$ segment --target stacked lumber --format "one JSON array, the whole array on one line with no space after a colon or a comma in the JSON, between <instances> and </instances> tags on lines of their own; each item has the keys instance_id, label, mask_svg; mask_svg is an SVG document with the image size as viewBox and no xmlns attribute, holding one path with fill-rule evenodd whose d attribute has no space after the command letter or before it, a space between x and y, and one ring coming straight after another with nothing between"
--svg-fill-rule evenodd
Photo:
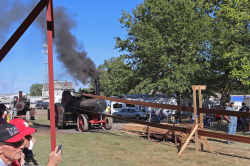
<instances>
[{"instance_id":1,"label":"stacked lumber","mask_svg":"<svg viewBox=\"0 0 250 166\"><path fill-rule=\"evenodd\" d=\"M144 133L146 133L149 131L147 130L148 128L146 125L137 124L133 123L129 123L124 125L123 126L123 130L131 132ZM168 131L166 129L162 129L153 127L149 127L149 130L151 131L148 132L152 133L164 134Z\"/></svg>"},{"instance_id":2,"label":"stacked lumber","mask_svg":"<svg viewBox=\"0 0 250 166\"><path fill-rule=\"evenodd\" d=\"M170 140L177 144L181 145L180 146L184 143L187 136L187 133L183 133L178 131L170 131L170 130L153 127L149 127L145 125L137 124L133 123L123 124L123 130L128 132L132 132L139 133L142 135L146 136L147 134L148 138L148 139L152 138L152 137L167 141ZM160 123L163 124L165 123Z\"/></svg>"}]
</instances>

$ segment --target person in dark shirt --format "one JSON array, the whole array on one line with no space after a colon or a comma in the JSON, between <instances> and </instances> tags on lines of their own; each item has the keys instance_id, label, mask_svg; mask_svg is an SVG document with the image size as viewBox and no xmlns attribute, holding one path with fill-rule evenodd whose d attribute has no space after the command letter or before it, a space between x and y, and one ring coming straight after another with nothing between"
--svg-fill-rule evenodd
<instances>
[{"instance_id":1,"label":"person in dark shirt","mask_svg":"<svg viewBox=\"0 0 250 166\"><path fill-rule=\"evenodd\" d=\"M244 132L249 131L250 131L250 119L249 118L241 117L239 119L241 128L242 128ZM243 101L241 109L238 111L242 112L246 112L249 113L250 111L249 109Z\"/></svg>"},{"instance_id":2,"label":"person in dark shirt","mask_svg":"<svg viewBox=\"0 0 250 166\"><path fill-rule=\"evenodd\" d=\"M0 115L1 119L0 120L0 124L6 123L7 115L7 108L4 104L0 104Z\"/></svg>"}]
</instances>

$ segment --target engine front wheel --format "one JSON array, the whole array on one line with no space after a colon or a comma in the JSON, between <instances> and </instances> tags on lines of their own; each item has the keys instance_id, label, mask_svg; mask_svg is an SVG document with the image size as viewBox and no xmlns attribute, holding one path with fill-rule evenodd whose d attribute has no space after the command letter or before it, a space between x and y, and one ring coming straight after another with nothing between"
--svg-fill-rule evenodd
<instances>
[{"instance_id":1,"label":"engine front wheel","mask_svg":"<svg viewBox=\"0 0 250 166\"><path fill-rule=\"evenodd\" d=\"M79 114L77 118L77 130L81 132L89 131L88 130L88 123L87 116L83 114Z\"/></svg>"},{"instance_id":2,"label":"engine front wheel","mask_svg":"<svg viewBox=\"0 0 250 166\"><path fill-rule=\"evenodd\" d=\"M111 130L112 128L113 122L113 118L109 117L105 117L105 121L104 128L107 130Z\"/></svg>"}]
</instances>

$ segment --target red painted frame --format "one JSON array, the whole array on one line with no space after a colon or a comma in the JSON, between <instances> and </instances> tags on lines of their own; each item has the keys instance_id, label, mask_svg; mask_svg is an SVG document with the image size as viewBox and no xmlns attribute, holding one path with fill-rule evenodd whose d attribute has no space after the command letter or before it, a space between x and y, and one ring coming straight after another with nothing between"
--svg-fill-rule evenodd
<instances>
[{"instance_id":1,"label":"red painted frame","mask_svg":"<svg viewBox=\"0 0 250 166\"><path fill-rule=\"evenodd\" d=\"M50 107L50 133L51 139L50 137L51 143L51 151L55 150L56 144L56 136L55 123L54 96L54 82L53 63L53 35L54 29L53 11L53 4L52 0L49 0L47 11L47 16L46 14L47 20L47 34L48 52L48 62L49 80L49 89Z\"/></svg>"},{"instance_id":2,"label":"red painted frame","mask_svg":"<svg viewBox=\"0 0 250 166\"><path fill-rule=\"evenodd\" d=\"M53 8L53 4L52 0L40 0L40 1L25 19L22 23L3 46L0 51L0 63L3 59L11 49L21 37L24 33L30 26L41 12L47 5L47 29L48 49L48 58L49 78L49 86L50 106L50 121L51 129L50 127L51 143L51 148L52 152L54 150L56 145L55 119L54 100L54 88L53 67L53 43L54 29Z\"/></svg>"}]
</instances>

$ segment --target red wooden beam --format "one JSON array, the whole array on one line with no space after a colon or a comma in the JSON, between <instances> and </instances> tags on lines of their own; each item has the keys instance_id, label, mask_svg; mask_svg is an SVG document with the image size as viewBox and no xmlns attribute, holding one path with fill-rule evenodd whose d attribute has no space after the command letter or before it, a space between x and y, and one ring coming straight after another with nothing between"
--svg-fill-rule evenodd
<instances>
[{"instance_id":1,"label":"red wooden beam","mask_svg":"<svg viewBox=\"0 0 250 166\"><path fill-rule=\"evenodd\" d=\"M70 107L74 109L82 110L89 113L102 115L105 116L120 120L134 123L139 124L145 125L157 128L165 129L169 130L178 131L186 133L190 133L192 129L187 127L185 127L169 124L164 124L149 122L144 121L146 120L139 120L121 117L108 114L101 113L85 110L87 109L83 109L80 107ZM250 137L235 135L230 135L225 133L219 132L214 132L202 129L198 129L198 135L200 136L204 136L212 138L217 138L221 139L235 141L250 144Z\"/></svg>"},{"instance_id":2,"label":"red wooden beam","mask_svg":"<svg viewBox=\"0 0 250 166\"><path fill-rule=\"evenodd\" d=\"M53 36L54 26L53 21L54 23L53 16L53 8L52 4L53 4L52 0L49 0L49 2L47 10L47 29L48 55L48 62L49 80L49 90L50 108L50 131L51 151L54 151L56 146L56 136L55 121L55 117L54 98L54 87L53 61Z\"/></svg>"},{"instance_id":3,"label":"red wooden beam","mask_svg":"<svg viewBox=\"0 0 250 166\"><path fill-rule=\"evenodd\" d=\"M165 104L154 103L148 102L138 101L132 100L128 100L117 98L103 96L99 96L90 94L83 93L84 97L85 96L102 99L106 100L115 101L128 104L132 104L139 105L156 108L170 109L174 110L178 110L186 112L193 112L193 107L180 106ZM197 109L198 113L215 114L228 115L232 116L245 117L250 117L250 113L234 111L229 111L221 109L211 109L199 108Z\"/></svg>"},{"instance_id":4,"label":"red wooden beam","mask_svg":"<svg viewBox=\"0 0 250 166\"><path fill-rule=\"evenodd\" d=\"M1 49L0 52L0 63L2 60L7 54L15 44L21 37L24 33L34 21L41 12L47 5L48 4L48 0L40 0L40 1L36 6L25 19L22 23L9 39L4 45ZM6 19L8 19L7 17Z\"/></svg>"}]
</instances>

